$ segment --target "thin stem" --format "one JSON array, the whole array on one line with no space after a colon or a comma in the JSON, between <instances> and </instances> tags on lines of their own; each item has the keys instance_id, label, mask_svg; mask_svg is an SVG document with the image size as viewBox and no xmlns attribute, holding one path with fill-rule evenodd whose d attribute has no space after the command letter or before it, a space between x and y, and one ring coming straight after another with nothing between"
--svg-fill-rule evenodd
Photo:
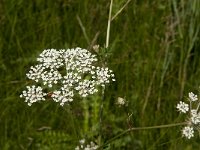
<instances>
[{"instance_id":1,"label":"thin stem","mask_svg":"<svg viewBox=\"0 0 200 150\"><path fill-rule=\"evenodd\" d=\"M69 108L63 107L64 109L67 113L67 114L71 114L69 115L70 117L73 128L73 131L76 136L77 138L78 136L77 130L78 132L78 130L76 129L80 127L79 126L77 127L77 123L76 125L75 121L74 117L75 118L73 114L73 113L70 108L72 107L69 105Z\"/></svg>"},{"instance_id":2,"label":"thin stem","mask_svg":"<svg viewBox=\"0 0 200 150\"><path fill-rule=\"evenodd\" d=\"M95 44L97 40L100 33L99 30L95 35L88 48L90 51Z\"/></svg>"},{"instance_id":3,"label":"thin stem","mask_svg":"<svg viewBox=\"0 0 200 150\"><path fill-rule=\"evenodd\" d=\"M87 34L84 26L79 16L77 14L76 17L81 28L84 36L86 40L88 45L90 44L90 41Z\"/></svg>"},{"instance_id":4,"label":"thin stem","mask_svg":"<svg viewBox=\"0 0 200 150\"><path fill-rule=\"evenodd\" d=\"M84 121L84 133L87 133L89 128L89 115L88 104L86 99L83 99L83 103L84 113L84 118L85 116Z\"/></svg>"},{"instance_id":5,"label":"thin stem","mask_svg":"<svg viewBox=\"0 0 200 150\"><path fill-rule=\"evenodd\" d=\"M138 130L144 130L155 129L166 128L178 126L186 125L189 123L187 122L180 122L182 123L178 123L163 125L152 126L142 127L137 127L131 128L127 130L126 130L119 134L115 136L109 140L104 144L99 147L100 148L101 148L107 145L116 139L130 132Z\"/></svg>"},{"instance_id":6,"label":"thin stem","mask_svg":"<svg viewBox=\"0 0 200 150\"><path fill-rule=\"evenodd\" d=\"M27 81L22 81L14 80L7 83L10 84L16 84L25 82Z\"/></svg>"},{"instance_id":7,"label":"thin stem","mask_svg":"<svg viewBox=\"0 0 200 150\"><path fill-rule=\"evenodd\" d=\"M199 102L196 109L198 113L198 111L200 106L200 102Z\"/></svg>"},{"instance_id":8,"label":"thin stem","mask_svg":"<svg viewBox=\"0 0 200 150\"><path fill-rule=\"evenodd\" d=\"M111 19L112 10L113 0L111 0L109 11L109 16L108 21L107 30L106 43L106 47L107 49L109 45L110 31L110 27L111 21L112 17Z\"/></svg>"},{"instance_id":9,"label":"thin stem","mask_svg":"<svg viewBox=\"0 0 200 150\"><path fill-rule=\"evenodd\" d=\"M148 87L148 89L145 97L144 104L142 110L142 116L145 112L145 110L149 101L149 98L151 94L154 81L155 81L157 72L160 64L161 56L161 54L156 64L156 67L154 71L153 72L150 83Z\"/></svg>"},{"instance_id":10,"label":"thin stem","mask_svg":"<svg viewBox=\"0 0 200 150\"><path fill-rule=\"evenodd\" d=\"M105 87L102 87L102 95L100 107L99 114L99 145L101 145L102 131L102 124L103 110L103 103L105 98L104 94L105 90ZM107 28L106 43L106 48L108 48L109 44L110 29L111 20L112 10L113 0L111 0L110 5L109 12L108 23Z\"/></svg>"},{"instance_id":11,"label":"thin stem","mask_svg":"<svg viewBox=\"0 0 200 150\"><path fill-rule=\"evenodd\" d=\"M111 19L112 22L122 11L128 4L131 0L128 0L122 7Z\"/></svg>"},{"instance_id":12,"label":"thin stem","mask_svg":"<svg viewBox=\"0 0 200 150\"><path fill-rule=\"evenodd\" d=\"M102 124L103 110L103 104L105 97L104 93L105 91L105 87L102 87L102 95L100 107L99 116L99 145L101 145L102 131Z\"/></svg>"}]
</instances>

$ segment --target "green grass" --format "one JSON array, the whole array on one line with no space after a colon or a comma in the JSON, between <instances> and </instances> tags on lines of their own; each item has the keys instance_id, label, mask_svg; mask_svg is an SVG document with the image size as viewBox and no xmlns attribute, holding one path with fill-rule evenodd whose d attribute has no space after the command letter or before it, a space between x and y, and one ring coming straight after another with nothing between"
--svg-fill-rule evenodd
<instances>
[{"instance_id":1,"label":"green grass","mask_svg":"<svg viewBox=\"0 0 200 150\"><path fill-rule=\"evenodd\" d=\"M86 0L82 1L74 0L66 0L48 1L36 0L32 2L24 0L2 0L0 3L0 83L1 87L0 94L0 149L4 150L17 149L74 149L78 143L79 138L87 137L94 141L98 142L98 116L94 116L99 113L97 109L101 100L100 94L89 98L88 103L90 109L88 133L83 133L84 111L81 101L73 102L70 106L61 107L57 104L52 102L46 102L35 104L30 107L18 97L27 83L25 74L35 62L37 56L43 49L52 48L71 48L76 47L89 48L96 35L98 35L94 43L104 47L106 40L106 32L109 7L110 2L106 0L98 1ZM113 69L116 76L117 81L106 88L103 113L102 134L102 141L105 143L112 138L130 127L138 127L168 124L184 121L175 108L177 102L184 99L188 92L193 91L197 92L200 82L199 76L200 74L199 43L200 31L200 2L197 0L188 1L162 0L132 0L122 12L111 22L109 53L113 54L107 61L108 66ZM198 134L192 140L187 140L181 137L181 126L168 128L134 131L123 136L117 139L108 145L107 149L153 149L161 149L192 150L196 149L200 146ZM125 97L128 102L128 106L119 108L115 104L117 97ZM114 0L113 15L121 8L124 3ZM78 15L85 29L88 39L86 39L77 18ZM49 130L37 131L43 126L52 128Z\"/></svg>"}]
</instances>

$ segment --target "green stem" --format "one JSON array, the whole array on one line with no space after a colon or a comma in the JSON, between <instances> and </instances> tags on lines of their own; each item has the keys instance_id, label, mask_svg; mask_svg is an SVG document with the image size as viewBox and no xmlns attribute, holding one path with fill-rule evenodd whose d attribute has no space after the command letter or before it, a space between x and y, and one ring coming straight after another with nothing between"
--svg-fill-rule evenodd
<instances>
[{"instance_id":1,"label":"green stem","mask_svg":"<svg viewBox=\"0 0 200 150\"><path fill-rule=\"evenodd\" d=\"M105 87L102 87L102 95L100 107L99 116L99 145L101 145L102 133L102 124L103 110L103 104L105 97L104 93L105 91Z\"/></svg>"},{"instance_id":2,"label":"green stem","mask_svg":"<svg viewBox=\"0 0 200 150\"><path fill-rule=\"evenodd\" d=\"M86 99L83 99L83 103L84 113L84 133L85 135L88 131L89 123L89 113L87 101Z\"/></svg>"},{"instance_id":3,"label":"green stem","mask_svg":"<svg viewBox=\"0 0 200 150\"><path fill-rule=\"evenodd\" d=\"M127 0L127 1L121 8L111 19L112 22L123 10L128 4L131 0Z\"/></svg>"},{"instance_id":4,"label":"green stem","mask_svg":"<svg viewBox=\"0 0 200 150\"><path fill-rule=\"evenodd\" d=\"M109 11L109 15L107 29L106 42L106 48L108 48L109 44L110 28L111 20L112 18L111 13L112 15L112 10L113 0L111 0Z\"/></svg>"},{"instance_id":5,"label":"green stem","mask_svg":"<svg viewBox=\"0 0 200 150\"><path fill-rule=\"evenodd\" d=\"M80 127L77 127L77 124L75 122L74 116L70 108L72 107L69 105L69 108L64 107L64 110L68 113L66 114L71 114L69 115L70 117L73 128L73 131L77 138L79 136L77 132L78 130L76 129Z\"/></svg>"},{"instance_id":6,"label":"green stem","mask_svg":"<svg viewBox=\"0 0 200 150\"><path fill-rule=\"evenodd\" d=\"M177 126L186 125L189 123L187 122L180 122L182 123L178 123L163 125L152 126L142 127L137 127L131 128L127 130L126 130L119 134L115 136L109 140L104 144L99 147L99 149L102 148L118 138L130 132L138 130L146 130L153 129L166 128L173 127Z\"/></svg>"}]
</instances>

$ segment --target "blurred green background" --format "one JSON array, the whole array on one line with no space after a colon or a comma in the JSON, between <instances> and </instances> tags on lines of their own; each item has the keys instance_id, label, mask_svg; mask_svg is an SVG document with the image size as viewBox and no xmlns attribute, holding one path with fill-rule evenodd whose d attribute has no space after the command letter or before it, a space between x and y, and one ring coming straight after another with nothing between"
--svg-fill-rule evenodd
<instances>
[{"instance_id":1,"label":"blurred green background","mask_svg":"<svg viewBox=\"0 0 200 150\"><path fill-rule=\"evenodd\" d=\"M106 0L36 0L32 1L24 0L0 0L0 106L0 149L4 150L45 149L49 150L62 149L74 149L81 138L87 138L97 142L98 132L98 118L94 118L92 114L100 102L100 94L89 98L87 104L90 105L90 110L84 110L80 101L75 101L70 105L63 107L56 103L52 102L46 102L35 104L30 107L18 96L28 83L25 75L31 65L35 64L37 56L45 49L50 48L67 48L80 47L90 49L94 44L98 44L102 47L105 47L107 24L110 1ZM188 1L182 0L132 0L118 16L111 22L110 39L110 44L108 50L111 55L107 61L107 65L114 71L117 81L106 88L103 114L102 135L102 140L104 143L121 132L132 127L138 127L158 125L175 123L184 121L185 117L180 116L176 109L176 105L180 100L184 100L188 92L192 91L197 95L200 84L200 50L199 34L200 26L200 0L194 0ZM181 126L169 128L135 131L118 138L103 148L108 149L152 150L156 149L191 150L200 149L199 138L197 131L191 141L181 137ZM82 126L84 119L84 111L90 112L90 130L86 133L83 132ZM125 0L114 0L112 16L127 2ZM116 102L118 97L124 97L128 102L127 106L117 107ZM83 26L87 37L84 34Z\"/></svg>"}]
</instances>

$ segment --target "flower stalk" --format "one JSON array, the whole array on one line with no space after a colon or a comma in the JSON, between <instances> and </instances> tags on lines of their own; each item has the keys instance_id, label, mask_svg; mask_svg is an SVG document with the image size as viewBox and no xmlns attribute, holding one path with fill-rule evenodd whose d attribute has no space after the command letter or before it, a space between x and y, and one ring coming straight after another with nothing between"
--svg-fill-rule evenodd
<instances>
[{"instance_id":1,"label":"flower stalk","mask_svg":"<svg viewBox=\"0 0 200 150\"><path fill-rule=\"evenodd\" d=\"M153 126L141 127L134 127L126 130L120 133L109 140L104 144L99 147L100 148L102 148L115 140L124 135L133 131L142 130L158 129L162 128L166 128L179 126L186 125L189 123L187 122L183 122L179 123L170 124L162 125Z\"/></svg>"}]
</instances>

